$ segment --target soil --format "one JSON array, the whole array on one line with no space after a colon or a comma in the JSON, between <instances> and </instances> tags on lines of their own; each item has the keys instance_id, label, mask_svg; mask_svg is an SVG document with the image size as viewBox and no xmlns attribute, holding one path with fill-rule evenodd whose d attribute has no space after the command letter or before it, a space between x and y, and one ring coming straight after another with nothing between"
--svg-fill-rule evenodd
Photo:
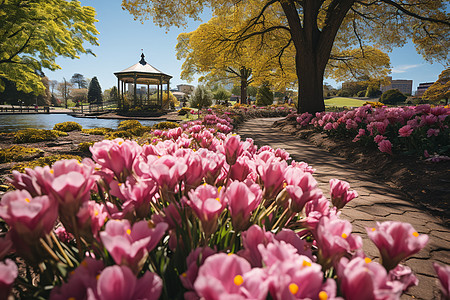
<instances>
[{"instance_id":1,"label":"soil","mask_svg":"<svg viewBox=\"0 0 450 300\"><path fill-rule=\"evenodd\" d=\"M348 139L329 138L326 134L315 131L311 129L301 129L294 120L283 119L274 123L273 127L277 128L284 132L294 135L330 152L336 155L343 157L352 162L358 165L359 168L373 175L387 184L391 186L399 189L405 193L417 204L425 210L427 210L433 215L441 219L445 226L450 227L450 161L443 161L436 163L425 161L418 158L401 155L390 155L381 152L377 149L370 149L358 147Z\"/></svg>"}]
</instances>

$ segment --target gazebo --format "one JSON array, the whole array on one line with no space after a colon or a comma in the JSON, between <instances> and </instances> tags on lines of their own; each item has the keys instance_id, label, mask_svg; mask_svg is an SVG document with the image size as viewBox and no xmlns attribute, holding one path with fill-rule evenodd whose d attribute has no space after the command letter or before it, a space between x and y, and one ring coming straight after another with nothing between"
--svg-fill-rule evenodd
<instances>
[{"instance_id":1,"label":"gazebo","mask_svg":"<svg viewBox=\"0 0 450 300\"><path fill-rule=\"evenodd\" d=\"M144 54L142 52L140 61L134 65L121 71L114 73L118 80L118 92L119 102L118 104L120 109L128 109L125 99L125 95L130 94L130 88L133 88L133 99L132 106L134 107L141 106L147 108L162 108L163 104L163 85L167 84L167 95L169 95L170 85L170 80L172 76L163 73L146 62ZM150 100L150 86L156 86L156 93L157 95L156 100ZM140 96L138 99L138 92L137 85L147 85L146 94L143 99L142 89L139 89Z\"/></svg>"}]
</instances>

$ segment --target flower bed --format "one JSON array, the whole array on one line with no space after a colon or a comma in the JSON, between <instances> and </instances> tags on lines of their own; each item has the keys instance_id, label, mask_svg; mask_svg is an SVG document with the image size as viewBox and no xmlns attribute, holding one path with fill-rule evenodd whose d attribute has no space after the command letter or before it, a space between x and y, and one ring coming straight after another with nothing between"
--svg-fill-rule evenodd
<instances>
[{"instance_id":1,"label":"flower bed","mask_svg":"<svg viewBox=\"0 0 450 300\"><path fill-rule=\"evenodd\" d=\"M22 173L14 172L11 182L16 189L4 195L0 204L0 215L9 229L5 237L0 238L0 298L6 298L11 288L16 296L23 298L77 299L199 299L304 299L373 299L398 298L409 286L417 284L417 279L409 268L400 264L402 260L419 251L425 246L428 236L416 232L410 224L395 222L378 223L367 229L368 236L380 250L381 262L374 262L361 251L362 238L352 232L351 222L339 218L341 208L358 195L346 182L335 179L330 181L331 195L327 198L318 187L313 175L314 171L307 163L292 161L286 151L265 146L258 149L250 138L244 141L232 133L231 119L227 116L207 115L201 120L185 123L180 127L168 130L154 130L148 143L140 145L134 141L120 139L100 141L91 147L92 159L58 161L51 167L39 167ZM435 265L438 275L446 281L450 273L448 266ZM448 294L448 284L443 292Z\"/></svg>"},{"instance_id":2,"label":"flower bed","mask_svg":"<svg viewBox=\"0 0 450 300\"><path fill-rule=\"evenodd\" d=\"M307 127L311 126L331 136L349 138L354 142L369 147L377 147L382 152L391 154L396 153L404 153L410 155L423 156L427 159L435 161L444 160L449 160L450 150L450 109L442 106L432 107L428 105L389 108L385 107L372 108L369 104L351 111L320 113L313 114L305 113L300 115L290 114L289 118L295 118L300 127Z\"/></svg>"}]
</instances>

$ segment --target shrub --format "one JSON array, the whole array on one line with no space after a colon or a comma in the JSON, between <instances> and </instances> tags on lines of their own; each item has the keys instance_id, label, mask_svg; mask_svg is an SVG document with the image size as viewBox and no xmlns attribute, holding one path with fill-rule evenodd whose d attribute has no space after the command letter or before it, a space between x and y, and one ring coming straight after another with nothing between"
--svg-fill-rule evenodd
<instances>
[{"instance_id":1,"label":"shrub","mask_svg":"<svg viewBox=\"0 0 450 300\"><path fill-rule=\"evenodd\" d=\"M78 143L77 149L78 151L83 152L89 152L90 145L91 146L96 142L83 142L79 144Z\"/></svg>"},{"instance_id":2,"label":"shrub","mask_svg":"<svg viewBox=\"0 0 450 300\"><path fill-rule=\"evenodd\" d=\"M185 107L181 108L178 112L178 115L184 115L188 114L191 110L191 108Z\"/></svg>"},{"instance_id":3,"label":"shrub","mask_svg":"<svg viewBox=\"0 0 450 300\"><path fill-rule=\"evenodd\" d=\"M57 161L67 159L76 159L81 162L82 158L80 156L72 155L51 155L49 156L41 157L35 160L28 162L24 163L20 163L14 166L12 169L20 172L24 172L26 168L34 169L36 167L42 167L47 166L45 165L51 166Z\"/></svg>"},{"instance_id":4,"label":"shrub","mask_svg":"<svg viewBox=\"0 0 450 300\"><path fill-rule=\"evenodd\" d=\"M30 147L25 147L17 145L12 146L4 149L0 149L0 163L12 162L16 162L33 159L43 154L43 151L39 149Z\"/></svg>"},{"instance_id":5,"label":"shrub","mask_svg":"<svg viewBox=\"0 0 450 300\"><path fill-rule=\"evenodd\" d=\"M274 97L269 85L267 84L269 83L263 83L261 87L258 90L256 97L256 103L254 103L258 106L267 106L272 104L274 99Z\"/></svg>"},{"instance_id":6,"label":"shrub","mask_svg":"<svg viewBox=\"0 0 450 300\"><path fill-rule=\"evenodd\" d=\"M404 102L407 98L407 96L406 96L396 89L391 89L393 90L389 90L383 93L379 101L385 104L391 104L393 105Z\"/></svg>"},{"instance_id":7,"label":"shrub","mask_svg":"<svg viewBox=\"0 0 450 300\"><path fill-rule=\"evenodd\" d=\"M63 131L64 132L68 132L78 130L82 130L82 126L79 124L75 122L71 121L66 121L68 122L59 123L55 124L53 128L53 130Z\"/></svg>"},{"instance_id":8,"label":"shrub","mask_svg":"<svg viewBox=\"0 0 450 300\"><path fill-rule=\"evenodd\" d=\"M161 122L154 125L153 124L153 129L170 129L180 127L179 123L166 121L165 122Z\"/></svg>"},{"instance_id":9,"label":"shrub","mask_svg":"<svg viewBox=\"0 0 450 300\"><path fill-rule=\"evenodd\" d=\"M57 135L57 137L64 136L68 136L68 133L63 131L56 130L52 130L50 131Z\"/></svg>"},{"instance_id":10,"label":"shrub","mask_svg":"<svg viewBox=\"0 0 450 300\"><path fill-rule=\"evenodd\" d=\"M85 129L82 130L83 133L86 133L92 135L105 135L110 132L114 130L110 128L100 127L99 128Z\"/></svg>"},{"instance_id":11,"label":"shrub","mask_svg":"<svg viewBox=\"0 0 450 300\"><path fill-rule=\"evenodd\" d=\"M118 130L128 130L136 127L140 127L142 126L140 122L137 120L124 120L119 123Z\"/></svg>"},{"instance_id":12,"label":"shrub","mask_svg":"<svg viewBox=\"0 0 450 300\"><path fill-rule=\"evenodd\" d=\"M381 91L375 86L371 85L372 86L368 86L366 91L365 96L366 97L372 98L377 97L381 95Z\"/></svg>"},{"instance_id":13,"label":"shrub","mask_svg":"<svg viewBox=\"0 0 450 300\"><path fill-rule=\"evenodd\" d=\"M360 91L355 95L358 97L364 97L366 93L366 91Z\"/></svg>"},{"instance_id":14,"label":"shrub","mask_svg":"<svg viewBox=\"0 0 450 300\"><path fill-rule=\"evenodd\" d=\"M106 139L108 139L112 140L118 138L128 139L132 138L133 135L132 134L130 131L120 130L119 131L115 131L107 133L105 136Z\"/></svg>"},{"instance_id":15,"label":"shrub","mask_svg":"<svg viewBox=\"0 0 450 300\"><path fill-rule=\"evenodd\" d=\"M36 129L28 128L30 129L25 129L17 131L14 135L14 141L17 143L32 143L46 141L56 140L58 136L60 136L57 131L48 130Z\"/></svg>"}]
</instances>

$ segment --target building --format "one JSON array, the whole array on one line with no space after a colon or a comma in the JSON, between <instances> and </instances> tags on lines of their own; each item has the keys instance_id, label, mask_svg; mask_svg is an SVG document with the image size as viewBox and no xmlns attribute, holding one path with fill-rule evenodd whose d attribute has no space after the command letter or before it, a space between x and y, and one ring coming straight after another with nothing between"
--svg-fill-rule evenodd
<instances>
[{"instance_id":1,"label":"building","mask_svg":"<svg viewBox=\"0 0 450 300\"><path fill-rule=\"evenodd\" d=\"M181 85L177 85L178 91L184 93L188 95L190 95L192 94L194 90L194 86L193 85L183 84L179 84Z\"/></svg>"},{"instance_id":2,"label":"building","mask_svg":"<svg viewBox=\"0 0 450 300\"><path fill-rule=\"evenodd\" d=\"M426 90L433 84L435 83L433 82L429 82L427 83L419 83L419 85L416 92L415 96L420 97L422 97Z\"/></svg>"},{"instance_id":3,"label":"building","mask_svg":"<svg viewBox=\"0 0 450 300\"><path fill-rule=\"evenodd\" d=\"M388 78L390 82L390 84L385 86L381 86L380 90L383 93L387 91L392 89L396 89L400 91L402 93L407 95L411 95L412 93L412 85L413 81L411 80L406 80L402 79L392 80L392 77L389 76Z\"/></svg>"}]
</instances>

